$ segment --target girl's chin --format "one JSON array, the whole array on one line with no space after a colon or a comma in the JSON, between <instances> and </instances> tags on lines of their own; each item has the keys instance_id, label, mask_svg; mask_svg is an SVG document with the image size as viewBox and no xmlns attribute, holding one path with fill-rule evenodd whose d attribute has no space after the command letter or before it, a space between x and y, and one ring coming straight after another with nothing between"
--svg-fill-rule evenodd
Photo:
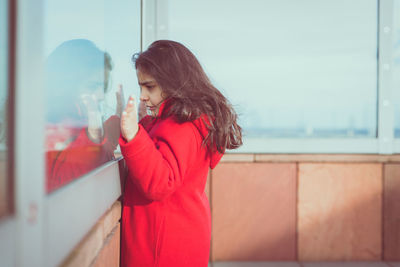
<instances>
[{"instance_id":1,"label":"girl's chin","mask_svg":"<svg viewBox=\"0 0 400 267\"><path fill-rule=\"evenodd\" d=\"M158 113L158 109L156 108L151 108L147 110L148 114L154 117L156 117Z\"/></svg>"}]
</instances>

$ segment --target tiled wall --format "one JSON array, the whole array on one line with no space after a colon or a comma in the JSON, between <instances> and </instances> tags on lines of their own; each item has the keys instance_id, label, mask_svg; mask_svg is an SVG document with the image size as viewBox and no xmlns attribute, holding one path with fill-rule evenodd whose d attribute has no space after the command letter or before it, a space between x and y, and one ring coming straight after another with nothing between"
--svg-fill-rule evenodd
<instances>
[{"instance_id":1,"label":"tiled wall","mask_svg":"<svg viewBox=\"0 0 400 267\"><path fill-rule=\"evenodd\" d=\"M298 173L299 184L297 189L298 199L297 203L298 211L297 227L298 231L298 256L301 261L327 261L358 260L381 260L382 250L382 164L370 163L349 163L345 164L335 163L300 163Z\"/></svg>"},{"instance_id":2,"label":"tiled wall","mask_svg":"<svg viewBox=\"0 0 400 267\"><path fill-rule=\"evenodd\" d=\"M325 261L400 260L400 156L358 155L241 155L229 154L224 157L222 162L210 173L208 187L212 211L212 246L211 257L213 261L274 261L278 260L291 261Z\"/></svg>"},{"instance_id":3,"label":"tiled wall","mask_svg":"<svg viewBox=\"0 0 400 267\"><path fill-rule=\"evenodd\" d=\"M107 267L115 267L119 266L120 246L120 225L119 220L121 216L121 204L118 200L99 220L96 224L64 261L61 265L61 267Z\"/></svg>"},{"instance_id":4,"label":"tiled wall","mask_svg":"<svg viewBox=\"0 0 400 267\"><path fill-rule=\"evenodd\" d=\"M296 164L278 163L225 163L218 166L212 173L211 185L212 221L213 236L212 241L212 260L218 260L292 260L296 258L296 205Z\"/></svg>"},{"instance_id":5,"label":"tiled wall","mask_svg":"<svg viewBox=\"0 0 400 267\"><path fill-rule=\"evenodd\" d=\"M383 229L383 233L384 241L383 246L384 250L383 253L385 259L390 260L400 260L400 164L384 164L384 189L383 194L384 198Z\"/></svg>"},{"instance_id":6,"label":"tiled wall","mask_svg":"<svg viewBox=\"0 0 400 267\"><path fill-rule=\"evenodd\" d=\"M8 183L7 176L8 178L7 171L7 162L3 153L0 150L0 218L7 214L8 208L10 204L11 203L8 203L9 198L8 194L9 192L8 187Z\"/></svg>"},{"instance_id":7,"label":"tiled wall","mask_svg":"<svg viewBox=\"0 0 400 267\"><path fill-rule=\"evenodd\" d=\"M400 260L400 155L393 156L351 155L245 155L227 154L216 168L210 172L206 190L210 200L212 212L212 232L211 261L287 261ZM104 215L65 261L61 267L84 266L106 267L119 266L119 251L121 204L117 201Z\"/></svg>"}]
</instances>

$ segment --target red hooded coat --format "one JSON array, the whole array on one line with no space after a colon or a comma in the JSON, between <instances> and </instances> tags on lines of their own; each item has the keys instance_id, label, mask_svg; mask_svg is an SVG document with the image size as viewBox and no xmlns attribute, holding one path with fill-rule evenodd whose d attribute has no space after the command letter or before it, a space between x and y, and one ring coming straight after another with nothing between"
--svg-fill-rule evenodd
<instances>
[{"instance_id":1,"label":"red hooded coat","mask_svg":"<svg viewBox=\"0 0 400 267\"><path fill-rule=\"evenodd\" d=\"M164 266L183 267L204 267L208 265L211 236L211 221L209 203L205 193L205 185L209 168L214 168L223 154L215 153L210 156L202 142L207 133L207 129L200 119L190 122L178 123L172 118L161 119L164 105L162 105L156 118L148 116L143 118L139 124L139 130L135 137L128 143L120 136L120 147L128 168L128 176L125 183L122 218L121 247L121 266L126 267Z\"/></svg>"}]
</instances>

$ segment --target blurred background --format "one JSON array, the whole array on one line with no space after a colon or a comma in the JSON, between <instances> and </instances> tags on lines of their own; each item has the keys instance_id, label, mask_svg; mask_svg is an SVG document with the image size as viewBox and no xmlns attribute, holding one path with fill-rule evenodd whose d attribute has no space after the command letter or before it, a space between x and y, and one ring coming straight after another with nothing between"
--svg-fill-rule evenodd
<instances>
[{"instance_id":1,"label":"blurred background","mask_svg":"<svg viewBox=\"0 0 400 267\"><path fill-rule=\"evenodd\" d=\"M206 188L212 210L212 239L209 266L399 266L400 256L400 0L202 0L119 0L115 1L39 0L0 0L0 266L119 266L120 198L121 194L120 171L123 162L117 144L119 133L119 113L129 94L139 95L136 74L131 58L133 54L144 50L156 39L170 39L183 43L196 55L214 85L228 98L238 113L244 136L244 145L237 150L227 152L218 166L210 171Z\"/></svg>"}]
</instances>

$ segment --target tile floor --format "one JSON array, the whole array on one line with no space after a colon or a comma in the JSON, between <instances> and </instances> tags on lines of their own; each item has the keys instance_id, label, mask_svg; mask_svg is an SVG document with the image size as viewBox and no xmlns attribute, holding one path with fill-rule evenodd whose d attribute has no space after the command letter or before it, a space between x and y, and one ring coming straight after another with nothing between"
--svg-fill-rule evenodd
<instances>
[{"instance_id":1,"label":"tile floor","mask_svg":"<svg viewBox=\"0 0 400 267\"><path fill-rule=\"evenodd\" d=\"M209 263L208 267L400 267L400 262L212 262L214 263Z\"/></svg>"}]
</instances>

